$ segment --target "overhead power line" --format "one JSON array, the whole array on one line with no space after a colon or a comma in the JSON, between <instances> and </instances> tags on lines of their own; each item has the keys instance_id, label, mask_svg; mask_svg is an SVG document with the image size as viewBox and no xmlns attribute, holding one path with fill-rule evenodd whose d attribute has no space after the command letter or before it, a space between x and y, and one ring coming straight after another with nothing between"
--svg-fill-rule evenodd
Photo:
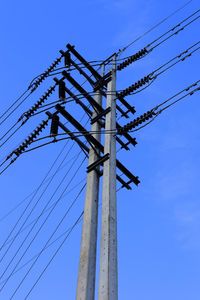
<instances>
[{"instance_id":1,"label":"overhead power line","mask_svg":"<svg viewBox=\"0 0 200 300\"><path fill-rule=\"evenodd\" d=\"M54 139L54 140L43 144L35 147L28 150L25 150L24 153L32 151L50 144L54 144L56 142L67 140L72 138L69 136L68 136L60 139ZM113 133L120 134L126 132L126 130L119 129L118 131L111 131L105 132L107 131L101 131L102 134L109 134ZM87 134L83 132L82 134L80 131L73 131L75 132L72 132L76 137L80 137L88 135ZM198 88L194 90L192 94L190 93L189 93L185 96L180 98L178 101L174 101L176 102L172 104L174 104L189 95L191 95L199 90L199 88ZM187 88L177 94L166 101L172 100L171 99L173 98L189 88L191 87L187 87ZM129 130L129 132L133 132L137 131L145 126L141 126L141 128L133 130ZM46 136L48 137L43 137L42 139L46 138L50 138L50 136ZM68 135L65 133L61 134L60 135ZM168 105L167 108L171 106L172 105ZM92 133L97 133L97 132L89 132ZM155 107L159 107L161 105L159 105ZM39 141L40 140L36 140L35 142ZM152 114L151 118L153 116ZM199 82L198 80L197 83ZM160 111L159 114L161 113ZM157 113L156 116L158 115ZM59 136L59 134L57 135Z\"/></svg>"},{"instance_id":2,"label":"overhead power line","mask_svg":"<svg viewBox=\"0 0 200 300\"><path fill-rule=\"evenodd\" d=\"M27 198L33 194L34 194L34 193L37 189L34 191L27 197L18 203L19 204L12 209L5 215L2 218L1 216L0 222L4 220L2 219L4 219L11 213L18 208L20 204L24 202ZM80 119L80 123L86 115L85 111ZM58 171L64 167L69 161L67 162L63 165L64 166L57 169ZM86 125L88 123L89 119L88 119L85 124ZM5 161L0 165L0 168L5 162ZM50 179L55 176L53 175L48 179ZM73 156L73 158L77 157L75 156L77 155ZM66 144L66 145L68 144L68 140ZM64 148L62 148L64 151L65 145ZM6 155L5 160L7 157ZM45 179L44 184L46 181Z\"/></svg>"},{"instance_id":3,"label":"overhead power line","mask_svg":"<svg viewBox=\"0 0 200 300\"><path fill-rule=\"evenodd\" d=\"M20 105L21 107L22 102L23 104L24 102L32 93L31 91L16 107L0 122L0 126L1 125L15 112ZM8 111L11 109L6 110ZM20 99L22 98L17 98Z\"/></svg>"},{"instance_id":4,"label":"overhead power line","mask_svg":"<svg viewBox=\"0 0 200 300\"><path fill-rule=\"evenodd\" d=\"M50 185L54 177L49 181L49 182L33 206L25 219L20 227L20 228L7 249L4 254L1 258L0 262L2 261L8 252L15 241L19 234L22 230L30 217L38 205L41 200L42 196L43 196L47 189ZM14 255L1 275L0 278L1 279L7 270L18 253L22 247L29 235L32 231L39 220L41 218L42 214L40 214L38 218L36 220L28 233L16 251ZM54 196L55 195L68 174L70 170L70 167L60 183L55 190L53 196L48 201L44 207L43 210L45 210ZM71 150L73 145L72 145L70 149L67 152L67 153L62 160L59 166L60 167L63 163ZM46 175L40 186L41 187L44 182L45 178L46 180ZM33 196L30 202L29 201L30 205L31 203L34 198ZM77 157L73 162L72 164L74 164L74 162L76 162ZM57 172L57 169L54 173L54 176ZM35 191L37 192L33 195L35 196L35 194L39 191ZM27 206L28 209L29 205L29 204ZM21 219L21 215L20 218L18 219ZM8 239L7 237L6 242ZM24 211L23 214L24 216ZM1 288L0 290L1 292Z\"/></svg>"},{"instance_id":5,"label":"overhead power line","mask_svg":"<svg viewBox=\"0 0 200 300\"><path fill-rule=\"evenodd\" d=\"M184 5L180 7L172 13L163 19L158 23L145 32L130 43L127 45L121 50L119 50L117 54L119 54L125 51L126 50L136 42L138 41L146 35L158 27L163 23L173 16L174 15L184 8L193 1L191 0L189 1L187 1Z\"/></svg>"},{"instance_id":6,"label":"overhead power line","mask_svg":"<svg viewBox=\"0 0 200 300\"><path fill-rule=\"evenodd\" d=\"M73 227L70 227L50 243L44 250L46 250L54 244L64 236L66 236L71 229ZM16 270L15 271L12 276L13 276L25 267L32 261L41 253L39 251L37 254L32 257L32 258L27 261L21 266ZM0 282L0 285L4 283L7 279L8 278L4 279L4 280Z\"/></svg>"},{"instance_id":7,"label":"overhead power line","mask_svg":"<svg viewBox=\"0 0 200 300\"><path fill-rule=\"evenodd\" d=\"M0 120L14 105L27 93L28 89L26 91L25 89L25 93L24 91L21 96L14 101L11 106L7 109L6 110L0 117Z\"/></svg>"},{"instance_id":8,"label":"overhead power line","mask_svg":"<svg viewBox=\"0 0 200 300\"><path fill-rule=\"evenodd\" d=\"M8 235L1 246L0 251L1 251L10 237L17 227L19 223L27 211L30 206L33 202L34 199L46 180L52 170L65 149L68 143L68 141L61 150L43 179L41 183L38 187L33 194L32 198L30 200L23 211L20 215L17 221ZM15 236L15 237L12 242L12 244L15 240L15 239L26 223L29 217L33 211L34 210L34 206L28 216L23 223ZM1 262L9 250L12 245L10 245L7 249L3 256L1 257L0 262ZM58 169L62 164L64 161L66 157L66 155L54 173L54 177L56 174ZM38 203L40 199L41 198L39 198L38 202L35 203ZM36 206L38 204L35 204L35 208Z\"/></svg>"},{"instance_id":9,"label":"overhead power line","mask_svg":"<svg viewBox=\"0 0 200 300\"><path fill-rule=\"evenodd\" d=\"M15 104L29 91L30 91L28 95L9 113L0 123L0 125L4 123L16 110L29 96L33 93L44 80L48 77L49 73L53 71L56 66L58 65L61 60L63 56L61 53L61 56L54 61L45 72L38 76L33 79L26 90L22 94L21 96L12 103L0 117L0 119L8 113Z\"/></svg>"},{"instance_id":10,"label":"overhead power line","mask_svg":"<svg viewBox=\"0 0 200 300\"><path fill-rule=\"evenodd\" d=\"M161 103L154 108L152 109L156 109L158 108L162 105L168 102L182 93L189 90L190 89L195 86L200 82L200 80L199 80L187 87L173 96ZM45 145L40 145L34 148L25 151L23 152L28 152L44 146L48 144L58 142L62 140L68 139L71 137L66 137L68 138L58 139L54 140L44 144ZM99 133L106 134L117 133L117 131L110 131L102 130L100 131L91 131L88 133L92 134ZM84 132L78 131L71 131L71 133L75 134L76 137L83 137L89 135L83 131ZM34 141L34 142L38 142L44 139L48 138L52 138L52 136L45 136ZM56 137L68 135L68 133L60 133L62 134L57 134ZM122 126L119 130L119 132L123 132L123 128ZM194 92L198 91L199 89L198 87ZM191 92L186 95L187 96L191 94Z\"/></svg>"},{"instance_id":11,"label":"overhead power line","mask_svg":"<svg viewBox=\"0 0 200 300\"><path fill-rule=\"evenodd\" d=\"M147 45L142 49L136 53L124 59L124 61L120 63L117 67L118 72L131 64L136 61L144 57L153 51L154 49L162 44L172 37L177 35L179 32L183 31L186 27L190 25L200 18L200 15L199 15L192 20L183 26L181 28L180 25L184 23L189 19L191 18L196 14L200 12L200 9L199 9L176 25L169 30L164 33ZM169 36L165 37L169 32L173 32ZM154 44L154 43L155 43L158 42L158 43L149 49L148 48ZM176 28L178 28L179 29L175 31ZM160 41L158 40L163 39Z\"/></svg>"},{"instance_id":12,"label":"overhead power line","mask_svg":"<svg viewBox=\"0 0 200 300\"><path fill-rule=\"evenodd\" d=\"M192 20L190 21L180 28L180 25L184 23L188 20L195 15L200 12L200 9L199 9L176 25L153 41L144 48L148 48L156 42L158 41L166 35L171 32L173 32L172 34L168 36L164 39L151 48L150 48L149 52L151 51L166 41L172 37L176 35L181 31L183 31L186 27L190 25L194 22L200 18L200 15L199 15ZM175 31L176 28L179 28L179 29Z\"/></svg>"},{"instance_id":13,"label":"overhead power line","mask_svg":"<svg viewBox=\"0 0 200 300\"><path fill-rule=\"evenodd\" d=\"M24 299L27 300L30 294L41 278L49 266L56 256L57 254L60 250L64 244L67 240L70 235L74 229L79 223L79 222L82 217L84 213L84 211L82 211L82 212L79 216L76 221L71 228L71 229L60 245L55 252L51 258L48 263L39 276L32 287L31 288L28 293L25 297Z\"/></svg>"},{"instance_id":14,"label":"overhead power line","mask_svg":"<svg viewBox=\"0 0 200 300\"><path fill-rule=\"evenodd\" d=\"M60 220L50 236L44 245L36 258L18 285L14 291L10 299L13 299L14 296L19 289L20 287L23 283L34 266L42 254L48 246L49 243L57 231L60 227L67 216L71 210L72 208L75 204L83 191L86 185L86 182L81 188L74 200L73 200L68 208Z\"/></svg>"},{"instance_id":15,"label":"overhead power line","mask_svg":"<svg viewBox=\"0 0 200 300\"><path fill-rule=\"evenodd\" d=\"M200 86L199 86L192 90L191 89L199 84L200 80L197 81L183 90L179 92L173 96L164 101L149 111L148 111L139 117L128 123L124 126L118 129L118 131L119 135L122 131L122 134L124 131L129 132L134 132L139 130L150 123L159 115L165 110L178 102L184 99L185 97L190 96L199 91L200 91ZM185 92L187 92L188 90L189 92L179 98L167 105L165 105L173 99ZM144 125L136 129L133 129L136 127L150 119L153 119ZM165 106L159 110L157 109L163 106L164 104Z\"/></svg>"},{"instance_id":16,"label":"overhead power line","mask_svg":"<svg viewBox=\"0 0 200 300\"><path fill-rule=\"evenodd\" d=\"M21 200L12 208L1 217L0 218L0 222L2 222L8 217L15 211L25 202L32 196L37 189L36 187L36 189L24 198ZM76 155L73 156L73 157L68 160L64 165L63 163L63 166L57 169L57 172L61 171L70 161L76 157ZM55 176L53 175L49 176L44 182L44 184L48 182L49 182L49 180L53 177ZM67 142L68 144L68 141Z\"/></svg>"},{"instance_id":17,"label":"overhead power line","mask_svg":"<svg viewBox=\"0 0 200 300\"><path fill-rule=\"evenodd\" d=\"M138 90L138 92L142 91L144 89L140 89L140 88L148 83L153 80L154 80L160 75L177 64L185 60L186 58L191 57L191 55L200 49L200 46L196 48L193 51L192 49L200 44L200 41L199 41L188 48L184 51L180 53L176 56L171 59L156 69L154 70L146 76L141 79L130 86L121 92L119 94L118 98L128 96L126 95L130 95L137 90Z\"/></svg>"},{"instance_id":18,"label":"overhead power line","mask_svg":"<svg viewBox=\"0 0 200 300\"><path fill-rule=\"evenodd\" d=\"M85 178L81 180L76 184L67 192L63 195L62 199L66 197L70 193L75 190L75 187L76 189L78 185L79 187L81 183L86 180L86 176ZM18 236L33 224L38 218L37 216L36 218L35 218L20 231L17 236ZM46 214L53 206L55 203L54 201L43 213L42 215ZM13 239L16 238L16 235L9 240L7 242L5 245L5 246L11 242L12 242ZM77 156L76 154L75 158Z\"/></svg>"},{"instance_id":19,"label":"overhead power line","mask_svg":"<svg viewBox=\"0 0 200 300\"><path fill-rule=\"evenodd\" d=\"M32 244L35 239L38 235L54 210L60 201L62 197L73 180L77 174L80 169L86 158L84 158L81 163L72 176L70 180L57 200L44 220L26 248L20 258L15 265L7 279L7 280L0 289L0 293L1 292L7 283L14 272ZM35 226L36 222L35 222L31 228L20 246L10 262L9 263L2 274L0 278L4 275L10 264L13 260L18 252L21 248L27 238ZM45 209L46 209L52 198L52 196L43 209L37 220L38 221L42 214ZM63 179L59 185L60 188L60 186L68 174L70 172L68 172L64 175ZM72 169L72 167L76 161L74 161L71 166ZM81 153L80 151L79 154ZM57 191L58 187L56 190ZM54 191L54 193L53 196L55 193Z\"/></svg>"}]
</instances>

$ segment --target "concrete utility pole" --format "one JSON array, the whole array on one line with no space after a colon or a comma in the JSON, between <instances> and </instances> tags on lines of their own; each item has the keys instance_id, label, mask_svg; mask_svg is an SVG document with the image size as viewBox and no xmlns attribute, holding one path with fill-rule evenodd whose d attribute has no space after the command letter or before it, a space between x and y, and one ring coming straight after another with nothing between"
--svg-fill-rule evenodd
<instances>
[{"instance_id":1,"label":"concrete utility pole","mask_svg":"<svg viewBox=\"0 0 200 300\"><path fill-rule=\"evenodd\" d=\"M104 155L108 153L110 154L110 158L104 162L103 171L103 183L102 206L101 229L100 265L99 282L98 300L118 300L118 280L117 257L117 216L116 193L116 137L114 133L109 134L105 134ZM113 59L112 79L107 86L107 108L110 107L111 111L106 116L105 131L116 130L116 59L116 54Z\"/></svg>"},{"instance_id":2,"label":"concrete utility pole","mask_svg":"<svg viewBox=\"0 0 200 300\"><path fill-rule=\"evenodd\" d=\"M77 289L76 300L94 300L95 294L95 283L96 261L96 251L97 237L98 215L98 209L99 187L99 176L96 171L97 170L93 170L88 173L87 178L87 182L84 213L82 232L81 245L79 265L78 280ZM92 147L90 147L89 155L89 159L88 166L96 162L98 158L99 150ZM102 96L100 91L96 91L94 100L100 105L102 105ZM96 122L91 125L91 131L95 131L100 132L101 130L100 123ZM101 143L101 133L93 133L92 136ZM95 109L93 113L93 118L97 116ZM104 65L102 68L102 73L104 73Z\"/></svg>"},{"instance_id":3,"label":"concrete utility pole","mask_svg":"<svg viewBox=\"0 0 200 300\"><path fill-rule=\"evenodd\" d=\"M134 176L116 157L116 142L124 149L129 150L128 144L135 146L137 143L135 139L130 136L116 120L116 109L120 112L121 116L128 118L129 112L135 114L135 109L124 98L122 93L116 93L116 72L119 68L119 64L116 69L116 54L112 55L102 63L102 76L76 51L74 46L67 44L68 52L60 51L63 56L70 51L69 63L82 75L83 75L94 89L94 97L88 92L73 78L69 72L63 71L61 80L54 78L54 80L59 86L63 95L67 92L74 100L91 118L91 132L85 129L64 107L59 104L55 105L56 112L52 115L49 111L47 114L52 120L52 124L56 122L79 146L83 150L85 155L89 155L89 163L87 169L87 182L85 203L83 223L79 267L76 300L94 300L95 296L96 251L97 245L98 209L99 187L99 177L103 174L103 184L101 226L100 265L98 295L99 300L118 300L118 279L117 256L117 216L116 193L116 180L120 183L122 188L131 189L130 185L132 182L137 186L140 182L137 176ZM77 130L83 134L90 145L90 149L72 132L57 118L52 117L59 114L67 120ZM65 79L85 98L94 109L93 111L77 96L61 82ZM90 76L71 58L71 54L90 72ZM112 69L104 75L104 66L106 66L112 62ZM101 144L101 128L105 128L105 142ZM102 105L102 96L106 97L107 101L106 106L106 110ZM116 105L116 99L121 102L122 106ZM99 170L100 166L103 166L103 171ZM126 177L122 179L122 174ZM123 106L127 109L125 112ZM119 171L123 173L119 175Z\"/></svg>"}]
</instances>

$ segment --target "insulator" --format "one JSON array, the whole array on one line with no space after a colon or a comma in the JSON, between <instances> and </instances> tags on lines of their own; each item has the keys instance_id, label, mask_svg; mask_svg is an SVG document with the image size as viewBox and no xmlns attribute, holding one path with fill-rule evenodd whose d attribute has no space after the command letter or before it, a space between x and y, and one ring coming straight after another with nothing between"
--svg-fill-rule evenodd
<instances>
[{"instance_id":1,"label":"insulator","mask_svg":"<svg viewBox=\"0 0 200 300\"><path fill-rule=\"evenodd\" d=\"M55 63L51 64L47 70L33 83L34 87L32 90L33 92L42 82L49 74L55 67L60 61L62 56L58 58L53 62Z\"/></svg>"},{"instance_id":2,"label":"insulator","mask_svg":"<svg viewBox=\"0 0 200 300\"><path fill-rule=\"evenodd\" d=\"M140 54L138 53L136 53L136 59L139 59L140 58Z\"/></svg>"},{"instance_id":3,"label":"insulator","mask_svg":"<svg viewBox=\"0 0 200 300\"><path fill-rule=\"evenodd\" d=\"M138 83L135 83L134 86L134 90L138 89L140 86Z\"/></svg>"},{"instance_id":4,"label":"insulator","mask_svg":"<svg viewBox=\"0 0 200 300\"><path fill-rule=\"evenodd\" d=\"M50 134L52 136L54 136L58 134L59 119L59 116L55 115L53 115L52 120Z\"/></svg>"},{"instance_id":5,"label":"insulator","mask_svg":"<svg viewBox=\"0 0 200 300\"><path fill-rule=\"evenodd\" d=\"M40 98L40 99L37 103L40 105L43 103L44 99Z\"/></svg>"},{"instance_id":6,"label":"insulator","mask_svg":"<svg viewBox=\"0 0 200 300\"><path fill-rule=\"evenodd\" d=\"M123 131L127 132L127 131L132 129L139 125L148 120L148 119L153 117L153 115L155 115L154 111L155 109L150 110L152 111L147 111L147 113L145 113L139 117L138 117L134 120L128 123L122 127L118 129L118 133L122 133Z\"/></svg>"},{"instance_id":7,"label":"insulator","mask_svg":"<svg viewBox=\"0 0 200 300\"><path fill-rule=\"evenodd\" d=\"M137 60L143 56L143 55L149 51L145 50L147 49L145 48L139 51L135 54L131 56L126 60L120 64L118 65L117 70L121 70L133 62Z\"/></svg>"},{"instance_id":8,"label":"insulator","mask_svg":"<svg viewBox=\"0 0 200 300\"><path fill-rule=\"evenodd\" d=\"M128 90L129 95L132 91L132 88L130 86L128 89Z\"/></svg>"},{"instance_id":9,"label":"insulator","mask_svg":"<svg viewBox=\"0 0 200 300\"><path fill-rule=\"evenodd\" d=\"M126 88L125 90L125 94L128 94L129 90L129 88Z\"/></svg>"},{"instance_id":10,"label":"insulator","mask_svg":"<svg viewBox=\"0 0 200 300\"><path fill-rule=\"evenodd\" d=\"M147 113L144 113L143 116L146 120Z\"/></svg>"},{"instance_id":11,"label":"insulator","mask_svg":"<svg viewBox=\"0 0 200 300\"><path fill-rule=\"evenodd\" d=\"M59 98L61 99L65 99L66 98L65 87L65 82L63 81L59 81Z\"/></svg>"},{"instance_id":12,"label":"insulator","mask_svg":"<svg viewBox=\"0 0 200 300\"><path fill-rule=\"evenodd\" d=\"M35 133L34 133L32 134L32 138L34 138L38 135Z\"/></svg>"},{"instance_id":13,"label":"insulator","mask_svg":"<svg viewBox=\"0 0 200 300\"><path fill-rule=\"evenodd\" d=\"M70 67L71 63L71 56L69 52L70 51L66 51L64 55L64 62L65 66Z\"/></svg>"},{"instance_id":14,"label":"insulator","mask_svg":"<svg viewBox=\"0 0 200 300\"><path fill-rule=\"evenodd\" d=\"M37 110L38 107L39 109L39 103L36 103L33 109L33 111Z\"/></svg>"},{"instance_id":15,"label":"insulator","mask_svg":"<svg viewBox=\"0 0 200 300\"><path fill-rule=\"evenodd\" d=\"M29 112L25 112L24 115L26 117L30 116L29 115Z\"/></svg>"}]
</instances>

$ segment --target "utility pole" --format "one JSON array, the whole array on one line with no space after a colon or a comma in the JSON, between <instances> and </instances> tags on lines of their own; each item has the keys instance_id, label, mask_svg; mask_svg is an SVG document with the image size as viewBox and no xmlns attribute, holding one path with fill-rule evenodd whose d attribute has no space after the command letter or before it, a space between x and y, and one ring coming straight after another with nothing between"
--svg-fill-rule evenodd
<instances>
[{"instance_id":1,"label":"utility pole","mask_svg":"<svg viewBox=\"0 0 200 300\"><path fill-rule=\"evenodd\" d=\"M104 161L103 172L103 182L102 205L101 230L100 262L99 285L98 300L118 300L118 280L117 257L117 216L116 193L116 137L114 133L110 134L105 134L104 155L109 154L109 160ZM116 131L116 58L116 54L113 59L112 76L112 80L108 83L107 90L107 108L110 107L111 111L106 115L105 128L106 131Z\"/></svg>"},{"instance_id":2,"label":"utility pole","mask_svg":"<svg viewBox=\"0 0 200 300\"><path fill-rule=\"evenodd\" d=\"M48 117L70 136L79 146L87 157L89 156L89 161L87 169L87 182L82 232L76 300L94 300L95 296L96 251L97 241L98 213L99 183L99 177L103 174L102 214L101 219L100 271L99 276L98 296L98 300L118 300L118 279L117 256L117 216L116 193L116 180L120 183L122 188L131 189L130 185L132 182L137 186L140 182L137 176L134 176L116 157L116 141L121 147L121 149L130 150L129 145L135 146L137 143L135 139L130 136L116 120L116 110L118 110L123 117L128 118L129 113L135 114L135 109L120 94L116 92L116 54L112 55L102 64L103 68L112 61L112 69L104 75L104 69L101 76L77 51L74 46L67 44L68 51L60 51L63 56L67 55L68 65L72 65L81 75L85 77L92 87L94 93L94 97L77 82L69 72L63 71L60 79L54 78L54 80L59 86L59 93L64 100L66 91L87 114L91 120L91 133L86 129L71 114L67 109L59 104L55 105L56 111L53 116L50 112L47 112ZM62 118L66 119L75 129L82 133L89 144L90 148L78 137L65 126L59 118L55 118L54 115L58 115ZM93 111L76 95L62 82L66 79L69 84L73 85L76 89L93 108ZM104 144L101 143L101 128L105 129L105 139ZM85 67L85 71L71 57L72 54ZM106 109L102 104L102 96L107 97ZM121 102L120 106L116 104L116 99ZM116 137L117 131L121 133ZM124 111L123 106L128 110ZM103 170L99 169L103 166ZM120 177L123 173L124 177Z\"/></svg>"},{"instance_id":3,"label":"utility pole","mask_svg":"<svg viewBox=\"0 0 200 300\"><path fill-rule=\"evenodd\" d=\"M94 169L87 173L87 181L85 201L84 213L82 229L81 246L79 263L78 280L77 287L76 300L94 300L95 292L95 284L96 262L96 253L97 237L98 215L99 184L99 175L96 169ZM99 159L100 151L96 148L90 146L89 154L88 167L94 163ZM91 127L92 135L97 141L101 143L101 133L97 133L101 131L101 129L99 122L96 122L91 125ZM102 107L102 96L99 90L95 92L94 100ZM92 116L93 120L100 112L97 113L94 109ZM102 66L102 73L104 73L104 66Z\"/></svg>"}]
</instances>

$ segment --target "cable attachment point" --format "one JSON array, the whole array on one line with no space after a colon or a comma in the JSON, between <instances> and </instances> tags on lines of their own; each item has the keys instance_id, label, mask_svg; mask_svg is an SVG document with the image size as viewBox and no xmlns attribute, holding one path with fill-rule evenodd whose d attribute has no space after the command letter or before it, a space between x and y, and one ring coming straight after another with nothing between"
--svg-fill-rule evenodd
<instances>
[{"instance_id":1,"label":"cable attachment point","mask_svg":"<svg viewBox=\"0 0 200 300\"><path fill-rule=\"evenodd\" d=\"M47 125L49 120L48 118L47 120L43 121L42 122L25 140L20 146L11 153L8 157L9 158L14 154L18 157L33 141Z\"/></svg>"},{"instance_id":2,"label":"cable attachment point","mask_svg":"<svg viewBox=\"0 0 200 300\"><path fill-rule=\"evenodd\" d=\"M71 65L71 55L68 49L65 53L63 50L58 51L62 54L63 57L64 55L64 64L66 67L70 67Z\"/></svg>"},{"instance_id":3,"label":"cable attachment point","mask_svg":"<svg viewBox=\"0 0 200 300\"><path fill-rule=\"evenodd\" d=\"M33 86L32 90L30 91L32 92L36 90L36 89L49 74L49 73L53 71L55 67L59 64L63 56L63 54L61 54L61 56L54 61L44 73L40 75L38 79L34 82L33 82L29 88L29 89Z\"/></svg>"},{"instance_id":4,"label":"cable attachment point","mask_svg":"<svg viewBox=\"0 0 200 300\"><path fill-rule=\"evenodd\" d=\"M150 75L146 76L137 82L133 84L118 94L118 98L121 97L123 97L129 95L134 91L138 89L147 83L151 80L153 80L149 77L151 76Z\"/></svg>"},{"instance_id":5,"label":"cable attachment point","mask_svg":"<svg viewBox=\"0 0 200 300\"><path fill-rule=\"evenodd\" d=\"M26 118L23 122L23 124L38 110L47 99L53 92L53 90L54 92L57 85L57 83L54 84L54 85L49 88L46 92L28 111L22 114L22 116L17 120L20 121L25 117Z\"/></svg>"},{"instance_id":6,"label":"cable attachment point","mask_svg":"<svg viewBox=\"0 0 200 300\"><path fill-rule=\"evenodd\" d=\"M117 70L119 71L123 69L135 61L136 61L145 56L148 52L149 51L145 48L143 48L143 49L139 51L135 54L131 56L123 62L117 66Z\"/></svg>"},{"instance_id":7,"label":"cable attachment point","mask_svg":"<svg viewBox=\"0 0 200 300\"><path fill-rule=\"evenodd\" d=\"M120 134L125 133L123 132L127 132L132 129L138 126L144 122L148 120L153 117L153 116L157 114L155 112L156 108L153 109L149 111L146 112L148 113L145 113L139 117L128 123L124 126L117 129L117 133Z\"/></svg>"}]
</instances>

